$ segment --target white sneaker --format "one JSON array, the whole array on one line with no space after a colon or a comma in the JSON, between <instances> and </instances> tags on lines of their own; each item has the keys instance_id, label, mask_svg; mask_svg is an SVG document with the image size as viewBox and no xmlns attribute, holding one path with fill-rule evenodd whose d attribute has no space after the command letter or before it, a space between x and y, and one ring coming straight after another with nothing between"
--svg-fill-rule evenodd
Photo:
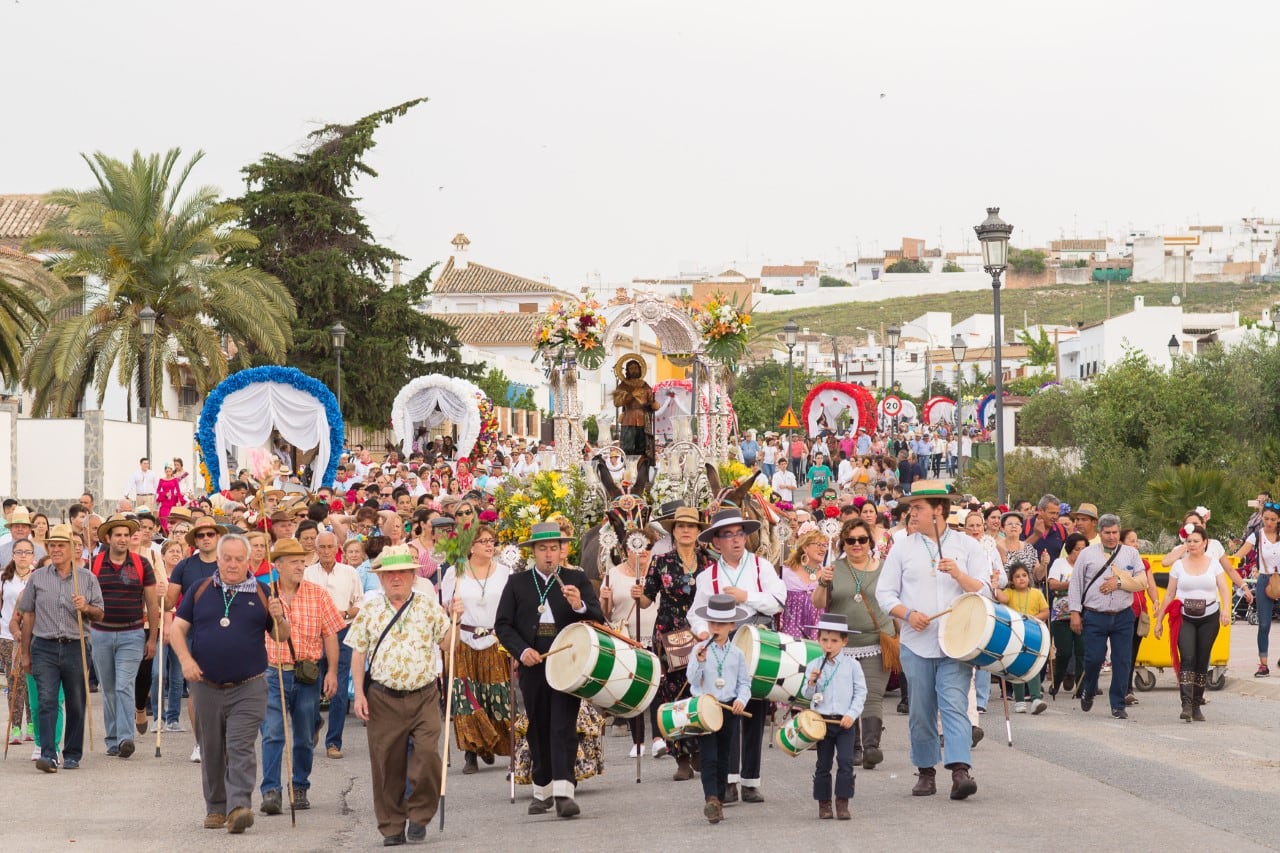
<instances>
[{"instance_id":1,"label":"white sneaker","mask_svg":"<svg viewBox=\"0 0 1280 853\"><path fill-rule=\"evenodd\" d=\"M37 761L41 756L41 749L39 746L35 746L31 758L32 761Z\"/></svg>"},{"instance_id":2,"label":"white sneaker","mask_svg":"<svg viewBox=\"0 0 1280 853\"><path fill-rule=\"evenodd\" d=\"M163 731L165 733L180 733L185 732L185 729L180 722L172 722L164 724Z\"/></svg>"},{"instance_id":3,"label":"white sneaker","mask_svg":"<svg viewBox=\"0 0 1280 853\"><path fill-rule=\"evenodd\" d=\"M196 744L191 754L190 759L191 763L201 763L201 752L199 744Z\"/></svg>"},{"instance_id":4,"label":"white sneaker","mask_svg":"<svg viewBox=\"0 0 1280 853\"><path fill-rule=\"evenodd\" d=\"M629 758L634 758L639 757L642 753L643 747L639 744L633 744L633 745L629 753Z\"/></svg>"},{"instance_id":5,"label":"white sneaker","mask_svg":"<svg viewBox=\"0 0 1280 853\"><path fill-rule=\"evenodd\" d=\"M1047 709L1047 703L1042 699L1036 699L1032 704L1032 714L1039 714Z\"/></svg>"},{"instance_id":6,"label":"white sneaker","mask_svg":"<svg viewBox=\"0 0 1280 853\"><path fill-rule=\"evenodd\" d=\"M1014 713L1025 714L1027 711L1027 702L1016 702L1014 708Z\"/></svg>"},{"instance_id":7,"label":"white sneaker","mask_svg":"<svg viewBox=\"0 0 1280 853\"><path fill-rule=\"evenodd\" d=\"M666 756L668 753L668 749L665 743L661 738L657 738L653 741L651 749L653 758L660 758Z\"/></svg>"}]
</instances>

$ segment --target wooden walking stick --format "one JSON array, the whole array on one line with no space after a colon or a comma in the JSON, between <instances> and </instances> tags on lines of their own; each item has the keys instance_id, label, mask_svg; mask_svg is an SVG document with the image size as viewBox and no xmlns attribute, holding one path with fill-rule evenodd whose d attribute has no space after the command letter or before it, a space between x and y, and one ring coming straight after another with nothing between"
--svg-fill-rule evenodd
<instances>
[{"instance_id":1,"label":"wooden walking stick","mask_svg":"<svg viewBox=\"0 0 1280 853\"><path fill-rule=\"evenodd\" d=\"M451 745L449 731L452 713L452 701L455 681L454 668L458 638L458 616L455 611L451 616L451 629L452 640L450 647L445 716L443 731L444 747L444 761L447 763ZM447 772L442 774L440 793L440 831L444 832L445 810L445 800L448 776Z\"/></svg>"},{"instance_id":2,"label":"wooden walking stick","mask_svg":"<svg viewBox=\"0 0 1280 853\"><path fill-rule=\"evenodd\" d=\"M91 711L89 677L89 672L82 612L76 607L76 615L82 663L82 668L85 696L84 710L87 726L90 753L94 751L93 716ZM78 584L78 567L73 564L71 570L73 581L73 592L76 597L80 596Z\"/></svg>"},{"instance_id":3,"label":"wooden walking stick","mask_svg":"<svg viewBox=\"0 0 1280 853\"><path fill-rule=\"evenodd\" d=\"M290 808L291 826L296 828L296 811L292 781L292 754L291 725L288 712L287 695L284 688L283 671L283 665L278 661L276 665L280 698L280 702L285 742L284 752L282 758L282 788L287 789ZM273 597L279 599L278 580L278 571L271 583Z\"/></svg>"},{"instance_id":4,"label":"wooden walking stick","mask_svg":"<svg viewBox=\"0 0 1280 853\"><path fill-rule=\"evenodd\" d=\"M14 726L15 688L15 680L23 678L20 661L17 651L17 647L15 644L15 654L9 663L6 688L9 695L8 706L8 727L10 731L5 733L3 759L7 759L11 737L9 736Z\"/></svg>"},{"instance_id":5,"label":"wooden walking stick","mask_svg":"<svg viewBox=\"0 0 1280 853\"><path fill-rule=\"evenodd\" d=\"M160 603L161 607L156 655L158 671L155 694L156 712L155 718L156 735L155 758L161 758L161 731L163 727L165 686L164 677L164 657L165 653L164 640L164 628L165 600L161 596Z\"/></svg>"},{"instance_id":6,"label":"wooden walking stick","mask_svg":"<svg viewBox=\"0 0 1280 853\"><path fill-rule=\"evenodd\" d=\"M1004 719L1005 719L1008 745L1011 749L1013 745L1009 712L1008 693L1008 685L1005 679L1001 676L1000 681L1002 691Z\"/></svg>"}]
</instances>

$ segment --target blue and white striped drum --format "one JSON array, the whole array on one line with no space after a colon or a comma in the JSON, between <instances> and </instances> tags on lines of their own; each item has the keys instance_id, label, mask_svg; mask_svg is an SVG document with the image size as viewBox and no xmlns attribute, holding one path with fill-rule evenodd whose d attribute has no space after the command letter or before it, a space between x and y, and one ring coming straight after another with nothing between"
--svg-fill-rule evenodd
<instances>
[{"instance_id":1,"label":"blue and white striped drum","mask_svg":"<svg viewBox=\"0 0 1280 853\"><path fill-rule=\"evenodd\" d=\"M942 651L948 656L988 671L1010 682L1022 683L1030 680L1040 672L1048 658L1050 643L1049 627L1033 617L1029 618L997 602L975 593L968 593L957 599L941 625L939 636Z\"/></svg>"}]
</instances>

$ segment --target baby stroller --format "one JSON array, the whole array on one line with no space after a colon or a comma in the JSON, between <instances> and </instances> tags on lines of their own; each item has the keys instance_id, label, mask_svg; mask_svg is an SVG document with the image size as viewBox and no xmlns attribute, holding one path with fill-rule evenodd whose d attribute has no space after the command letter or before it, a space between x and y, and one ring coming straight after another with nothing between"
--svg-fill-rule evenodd
<instances>
[{"instance_id":1,"label":"baby stroller","mask_svg":"<svg viewBox=\"0 0 1280 853\"><path fill-rule=\"evenodd\" d=\"M1232 592L1231 616L1232 622L1239 620L1245 620L1252 625L1257 625L1257 615L1254 603L1246 598L1244 593L1246 586L1251 591L1255 590L1256 578L1245 578L1244 585L1234 586Z\"/></svg>"}]
</instances>

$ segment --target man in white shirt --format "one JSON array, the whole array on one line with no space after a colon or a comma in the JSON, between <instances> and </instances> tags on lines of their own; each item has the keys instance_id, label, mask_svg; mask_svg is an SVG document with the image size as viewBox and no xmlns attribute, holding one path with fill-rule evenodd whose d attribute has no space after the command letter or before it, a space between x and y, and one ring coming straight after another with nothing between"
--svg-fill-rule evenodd
<instances>
[{"instance_id":1,"label":"man in white shirt","mask_svg":"<svg viewBox=\"0 0 1280 853\"><path fill-rule=\"evenodd\" d=\"M969 429L962 429L959 446L960 450L960 456L958 473L962 474L969 469L969 461L972 455L972 437Z\"/></svg>"},{"instance_id":2,"label":"man in white shirt","mask_svg":"<svg viewBox=\"0 0 1280 853\"><path fill-rule=\"evenodd\" d=\"M970 774L973 731L967 711L973 666L945 655L940 644L941 620L932 618L948 609L965 593L989 595L990 561L976 539L946 527L954 490L938 480L920 480L901 500L907 503L917 531L905 537L894 546L884 564L875 594L882 610L905 623L901 630L901 662L910 692L909 726L912 764L918 768L913 796L928 796L936 793L936 763L945 756L945 767L952 771L951 799L964 799L978 790ZM940 749L937 724L940 715L945 741Z\"/></svg>"},{"instance_id":3,"label":"man in white shirt","mask_svg":"<svg viewBox=\"0 0 1280 853\"><path fill-rule=\"evenodd\" d=\"M348 681L350 677L351 649L344 642L351 623L359 612L363 599L363 584L357 569L337 561L338 541L334 533L323 531L316 536L315 545L318 562L304 569L303 579L326 589L343 619L344 627L338 632L339 654L337 676L338 690L330 700L328 730L325 738L327 756L331 759L342 759L342 738L348 706ZM327 674L328 662L323 655L320 660L320 676L322 684ZM317 734L323 721L317 720Z\"/></svg>"},{"instance_id":4,"label":"man in white shirt","mask_svg":"<svg viewBox=\"0 0 1280 853\"><path fill-rule=\"evenodd\" d=\"M750 613L746 622L772 625L771 617L781 611L787 595L785 585L770 562L746 551L746 538L760 528L759 521L743 518L737 509L727 509L716 513L710 526L699 535L699 540L720 552L717 562L697 575L695 597L688 616L690 628L703 641L710 636L708 625L695 611L707 605L712 595L729 594ZM743 719L740 739L735 739L730 749L728 781L724 803L737 802L740 781L742 801L748 803L764 802L759 790L761 753L767 710L767 700L752 698L745 709L752 717Z\"/></svg>"},{"instance_id":5,"label":"man in white shirt","mask_svg":"<svg viewBox=\"0 0 1280 853\"><path fill-rule=\"evenodd\" d=\"M850 459L846 458L841 459L838 467L837 476L837 483L840 489L845 490L849 489L852 485L853 479L853 465Z\"/></svg>"},{"instance_id":6,"label":"man in white shirt","mask_svg":"<svg viewBox=\"0 0 1280 853\"><path fill-rule=\"evenodd\" d=\"M774 473L772 478L771 487L781 500L790 503L794 503L794 490L798 487L795 475L787 466L780 466Z\"/></svg>"},{"instance_id":7,"label":"man in white shirt","mask_svg":"<svg viewBox=\"0 0 1280 853\"><path fill-rule=\"evenodd\" d=\"M155 498L158 485L158 475L150 470L150 465L148 457L144 457L139 460L139 470L132 474L123 494L127 497L132 497L135 506L156 506Z\"/></svg>"}]
</instances>

